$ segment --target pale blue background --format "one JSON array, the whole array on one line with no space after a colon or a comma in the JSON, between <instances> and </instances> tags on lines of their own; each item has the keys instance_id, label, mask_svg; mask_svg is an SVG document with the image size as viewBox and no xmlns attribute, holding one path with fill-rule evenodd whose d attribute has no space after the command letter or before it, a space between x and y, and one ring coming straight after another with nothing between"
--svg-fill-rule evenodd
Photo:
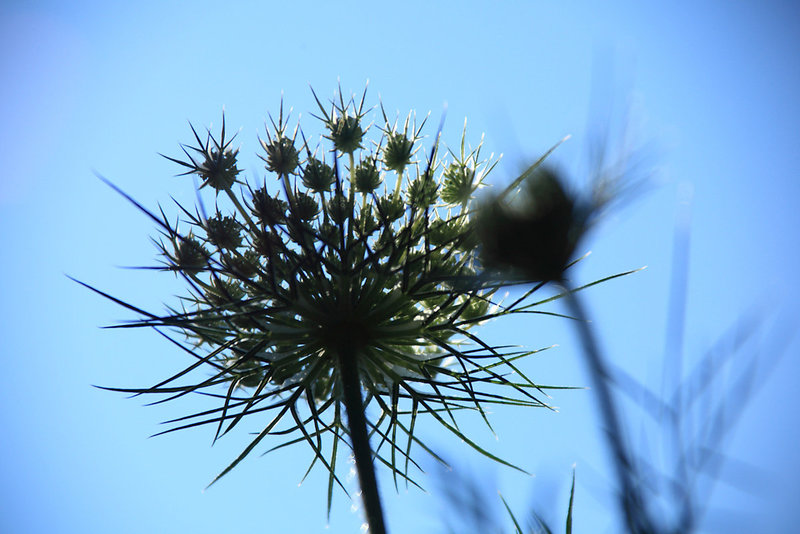
<instances>
[{"instance_id":1,"label":"pale blue background","mask_svg":"<svg viewBox=\"0 0 800 534\"><path fill-rule=\"evenodd\" d=\"M796 318L800 183L798 13L793 1L741 2L555 2L298 2L294 3L132 2L124 8L108 2L4 2L0 10L0 226L3 238L0 284L3 383L0 392L0 533L301 532L357 533L362 516L339 494L326 530L324 476L320 470L298 487L310 455L304 446L249 460L208 491L202 489L246 443L245 432L233 433L211 448L212 431L203 429L148 440L160 421L198 407L193 401L151 408L90 385L147 386L181 368L185 356L154 333L98 330L131 316L67 279L67 273L154 310L181 290L170 275L116 268L153 263L152 223L93 176L96 169L149 207L192 199L191 179L172 178L178 169L156 153L178 154L178 141L190 142L187 118L198 125L218 124L223 105L231 128L238 129L248 177L260 167L255 152L267 112L276 112L281 92L313 131L310 85L327 98L340 78L345 91L360 91L368 78L372 104L379 93L389 110L448 111L444 139L456 144L465 115L474 141L485 131L487 150L506 154L493 180L508 180L519 162L540 153L566 134L574 135L553 159L583 184L591 135L612 122L611 144L620 147L619 126L627 121L650 164L659 167L650 192L609 218L583 247L594 252L577 273L582 281L647 264L648 270L591 290L586 297L612 360L658 388L668 303L673 231L680 183L693 187L686 354L698 358L738 317L760 305ZM490 465L432 424L420 430L449 457L471 467L487 486L488 507L499 512L495 482L521 517L533 500L561 532L572 464L577 463L575 532L615 532L608 473L589 391L574 391L554 398L561 412L498 410L494 417L499 441L481 427L469 427L479 442L538 475L533 479ZM783 360L746 409L728 452L738 460L722 473L740 489L720 485L705 522L707 532L790 532L800 518L792 492L799 492L797 342L786 346ZM483 333L496 342L561 346L524 364L529 375L544 383L587 385L575 339L563 319L492 324ZM391 533L441 531L437 482L421 477L431 494L383 489ZM776 357L780 331L772 330L750 349L763 349L764 364ZM642 444L636 411L632 411L634 438Z\"/></svg>"}]
</instances>

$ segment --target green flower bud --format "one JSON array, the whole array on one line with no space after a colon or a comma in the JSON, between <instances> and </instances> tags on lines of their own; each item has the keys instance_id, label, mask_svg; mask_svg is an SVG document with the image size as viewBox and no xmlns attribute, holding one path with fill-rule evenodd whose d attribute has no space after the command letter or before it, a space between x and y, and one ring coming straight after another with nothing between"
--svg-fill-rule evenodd
<instances>
[{"instance_id":1,"label":"green flower bud","mask_svg":"<svg viewBox=\"0 0 800 534\"><path fill-rule=\"evenodd\" d=\"M206 268L208 264L208 253L198 241L190 235L184 238L178 238L175 247L175 256L170 258L176 269L184 272L188 274L196 273Z\"/></svg>"},{"instance_id":2,"label":"green flower bud","mask_svg":"<svg viewBox=\"0 0 800 534\"><path fill-rule=\"evenodd\" d=\"M244 291L241 287L239 283L234 280L226 280L216 277L212 279L211 289L206 290L206 297L211 304L222 306L239 302L244 295Z\"/></svg>"},{"instance_id":3,"label":"green flower bud","mask_svg":"<svg viewBox=\"0 0 800 534\"><path fill-rule=\"evenodd\" d=\"M387 144L383 151L383 162L386 168L400 173L411 161L413 146L413 141L408 139L406 135L398 132L393 132L388 134Z\"/></svg>"},{"instance_id":4,"label":"green flower bud","mask_svg":"<svg viewBox=\"0 0 800 534\"><path fill-rule=\"evenodd\" d=\"M240 246L242 241L241 234L241 225L233 217L227 216L223 216L218 213L206 221L206 232L208 241L220 249L224 249L233 250Z\"/></svg>"},{"instance_id":5,"label":"green flower bud","mask_svg":"<svg viewBox=\"0 0 800 534\"><path fill-rule=\"evenodd\" d=\"M209 185L217 190L227 190L235 183L236 177L240 171L237 167L237 163L236 158L238 151L226 150L207 150L205 154L205 159L196 172L201 176L204 185Z\"/></svg>"},{"instance_id":6,"label":"green flower bud","mask_svg":"<svg viewBox=\"0 0 800 534\"><path fill-rule=\"evenodd\" d=\"M444 281L457 275L460 272L458 259L453 254L449 255L443 254L439 251L433 251L428 256L428 260L426 277L432 280L440 281Z\"/></svg>"},{"instance_id":7,"label":"green flower bud","mask_svg":"<svg viewBox=\"0 0 800 534\"><path fill-rule=\"evenodd\" d=\"M420 208L425 208L435 203L438 196L438 184L427 172L413 181L409 186L408 192L409 198L409 203L413 206Z\"/></svg>"},{"instance_id":8,"label":"green flower bud","mask_svg":"<svg viewBox=\"0 0 800 534\"><path fill-rule=\"evenodd\" d=\"M223 256L223 264L230 269L239 278L249 279L255 276L259 269L259 262L257 253L252 250L247 250L242 254L227 255Z\"/></svg>"},{"instance_id":9,"label":"green flower bud","mask_svg":"<svg viewBox=\"0 0 800 534\"><path fill-rule=\"evenodd\" d=\"M264 231L260 231L254 235L253 247L257 253L266 258L271 258L281 250L282 244L280 237L268 229Z\"/></svg>"},{"instance_id":10,"label":"green flower bud","mask_svg":"<svg viewBox=\"0 0 800 534\"><path fill-rule=\"evenodd\" d=\"M298 165L298 153L293 144L293 140L287 137L280 135L268 143L262 140L261 143L267 154L266 160L267 164L266 169L281 175L287 175L293 173Z\"/></svg>"},{"instance_id":11,"label":"green flower bud","mask_svg":"<svg viewBox=\"0 0 800 534\"><path fill-rule=\"evenodd\" d=\"M323 242L331 244L338 244L341 237L341 228L338 226L329 222L324 222L320 227L320 237Z\"/></svg>"},{"instance_id":12,"label":"green flower bud","mask_svg":"<svg viewBox=\"0 0 800 534\"><path fill-rule=\"evenodd\" d=\"M282 224L285 220L288 204L284 201L278 198L271 196L264 188L254 191L252 200L253 204L253 212L264 225L271 225Z\"/></svg>"},{"instance_id":13,"label":"green flower bud","mask_svg":"<svg viewBox=\"0 0 800 534\"><path fill-rule=\"evenodd\" d=\"M352 206L347 198L341 194L335 194L329 201L326 207L330 218L332 221L340 225L344 223L352 214Z\"/></svg>"},{"instance_id":14,"label":"green flower bud","mask_svg":"<svg viewBox=\"0 0 800 534\"><path fill-rule=\"evenodd\" d=\"M304 221L309 221L314 219L320 210L318 205L314 198L307 194L300 192L301 193L296 193L293 208L293 214L301 220Z\"/></svg>"},{"instance_id":15,"label":"green flower bud","mask_svg":"<svg viewBox=\"0 0 800 534\"><path fill-rule=\"evenodd\" d=\"M463 218L446 220L438 219L430 224L428 231L428 237L431 244L438 247L453 248L460 250L471 250L477 243L472 226Z\"/></svg>"},{"instance_id":16,"label":"green flower bud","mask_svg":"<svg viewBox=\"0 0 800 534\"><path fill-rule=\"evenodd\" d=\"M459 239L463 231L463 227L455 220L448 221L437 219L430 224L428 232L429 242L435 246L445 246L449 247L453 246L454 242Z\"/></svg>"},{"instance_id":17,"label":"green flower bud","mask_svg":"<svg viewBox=\"0 0 800 534\"><path fill-rule=\"evenodd\" d=\"M402 199L398 198L396 199L392 196L380 198L378 202L379 212L383 218L386 218L389 222L393 222L403 216L406 207Z\"/></svg>"},{"instance_id":18,"label":"green flower bud","mask_svg":"<svg viewBox=\"0 0 800 534\"><path fill-rule=\"evenodd\" d=\"M452 163L447 168L444 173L443 188L442 187L441 197L444 202L455 205L459 204L464 205L468 203L477 186L475 183L475 170L467 165Z\"/></svg>"},{"instance_id":19,"label":"green flower bud","mask_svg":"<svg viewBox=\"0 0 800 534\"><path fill-rule=\"evenodd\" d=\"M305 167L302 172L302 179L303 183L308 190L314 193L318 193L329 192L334 180L334 170L327 164L317 159L312 157L306 163Z\"/></svg>"},{"instance_id":20,"label":"green flower bud","mask_svg":"<svg viewBox=\"0 0 800 534\"><path fill-rule=\"evenodd\" d=\"M219 141L209 132L206 142L202 142L194 127L190 125L198 146L181 145L187 160L178 159L167 156L163 157L188 169L183 175L195 173L201 177L202 181L201 188L209 185L218 191L223 190L229 190L235 182L240 171L237 167L237 161L238 149L234 150L229 148L234 139L225 140L225 119L223 113L222 122L222 129Z\"/></svg>"},{"instance_id":21,"label":"green flower bud","mask_svg":"<svg viewBox=\"0 0 800 534\"><path fill-rule=\"evenodd\" d=\"M359 117L354 117L347 115L343 115L332 118L334 119L327 124L331 135L327 136L333 143L335 149L341 153L351 154L361 147L361 141L365 133L361 127Z\"/></svg>"},{"instance_id":22,"label":"green flower bud","mask_svg":"<svg viewBox=\"0 0 800 534\"><path fill-rule=\"evenodd\" d=\"M307 246L311 244L315 238L316 232L311 223L296 218L288 219L286 227L289 233L289 237L292 242L300 246Z\"/></svg>"},{"instance_id":23,"label":"green flower bud","mask_svg":"<svg viewBox=\"0 0 800 534\"><path fill-rule=\"evenodd\" d=\"M354 182L355 190L362 193L371 193L380 185L381 177L374 161L368 159L359 163L355 170Z\"/></svg>"}]
</instances>

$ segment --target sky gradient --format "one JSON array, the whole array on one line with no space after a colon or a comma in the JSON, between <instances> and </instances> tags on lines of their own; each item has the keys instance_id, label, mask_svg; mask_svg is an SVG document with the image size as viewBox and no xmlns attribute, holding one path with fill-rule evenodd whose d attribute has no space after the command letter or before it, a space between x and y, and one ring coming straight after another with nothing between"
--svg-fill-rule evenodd
<instances>
[{"instance_id":1,"label":"sky gradient","mask_svg":"<svg viewBox=\"0 0 800 534\"><path fill-rule=\"evenodd\" d=\"M649 187L610 215L582 246L592 253L574 274L580 283L646 265L640 273L590 289L585 295L608 356L621 368L658 390L668 322L675 224L683 200L690 211L686 326L682 347L690 366L738 321L765 317L765 326L745 350L762 352L762 369L773 368L757 395L742 404L739 425L726 444L730 458L704 521L705 532L787 532L800 518L791 496L800 493L798 344L789 331L797 327L800 125L799 13L793 2L672 2L659 8L636 2L481 2L329 3L194 3L9 2L0 5L1 138L0 223L5 239L0 285L5 385L0 392L0 533L276 532L357 532L362 516L339 494L328 525L325 515L325 477L319 469L298 486L311 454L303 447L249 459L209 490L202 490L248 442L245 432L231 434L211 447L212 431L202 429L150 439L162 420L187 413L194 401L143 408L143 402L91 386L144 387L182 368L185 356L154 333L98 329L133 317L69 280L68 274L154 311L182 290L171 275L118 268L156 262L152 222L96 178L101 173L146 206L193 201L192 181L157 153L179 155L179 143L191 141L189 125L218 125L223 108L228 126L237 129L247 178L264 173L255 151L268 113L277 113L281 95L307 130L317 131L310 84L321 97L332 97L340 80L343 91L360 92L369 79L368 101L404 115L412 109L437 121L447 107L443 141L455 147L466 116L473 145L485 133L485 151L505 155L489 182L501 184L567 134L572 135L552 159L580 187L588 184L592 144L605 138L612 157L633 154ZM553 399L560 412L499 410L492 417L499 439L475 424L476 440L537 475L530 478L490 464L432 424L420 429L462 471L474 472L487 488L487 506L503 517L496 488L522 516L532 503L561 530L573 464L577 465L575 532L615 532L612 489L590 391L568 391ZM525 363L526 374L546 384L587 385L578 344L566 320L547 318L486 325L488 339L533 347L560 345ZM422 477L429 494L383 487L390 532L442 532L437 477ZM635 409L628 407L633 443L654 442Z\"/></svg>"}]
</instances>

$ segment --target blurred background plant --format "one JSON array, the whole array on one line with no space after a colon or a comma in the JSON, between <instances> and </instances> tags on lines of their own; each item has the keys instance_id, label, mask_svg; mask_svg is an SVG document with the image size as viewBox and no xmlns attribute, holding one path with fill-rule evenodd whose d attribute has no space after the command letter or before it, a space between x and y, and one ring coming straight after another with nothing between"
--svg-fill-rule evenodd
<instances>
[{"instance_id":1,"label":"blurred background plant","mask_svg":"<svg viewBox=\"0 0 800 534\"><path fill-rule=\"evenodd\" d=\"M493 266L498 276L515 281L527 280L537 288L546 283L556 284L580 339L599 421L613 467L617 512L624 531L633 534L675 534L697 532L725 463L738 463L726 455L725 444L743 411L785 352L795 334L791 322L774 310L756 306L725 332L707 353L687 361L682 350L685 325L691 190L683 188L675 228L673 272L666 340L658 389L640 382L603 354L593 327L599 322L591 320L565 272L580 240L612 197L596 193L583 197L568 190L564 178L552 169L542 168L540 159L499 195L490 197L479 212L478 232L487 264ZM504 525L510 523L515 534L549 534L554 531L541 514L541 505L534 502L525 523L519 519L501 496L507 517L497 512L489 486L463 471L455 474L441 472L445 510L458 510L456 531L451 528L455 518L449 513L444 521L450 532L506 532ZM627 403L647 418L638 418L641 436L638 443L631 439L632 425L622 406ZM571 534L575 487L574 469L564 530ZM755 494L752 470L749 477L741 478L736 485L742 490ZM620 191L603 171L595 184ZM521 196L509 199L508 193L520 184Z\"/></svg>"},{"instance_id":2,"label":"blurred background plant","mask_svg":"<svg viewBox=\"0 0 800 534\"><path fill-rule=\"evenodd\" d=\"M616 408L624 404L637 410L640 417L628 416L616 435L605 430L614 455L621 450L630 463L617 467L618 479L607 482L616 488L616 498L626 532L656 534L690 533L699 531L715 487L720 484L732 486L757 498L766 477L746 463L727 454L726 445L744 409L777 364L794 334L788 331L785 319L761 313L745 316L721 335L710 351L692 360L692 368L675 388L663 387L661 394L630 376L624 369L609 364L610 371L602 380L613 394L612 402ZM568 507L563 517L558 510L546 509L535 497L526 512L510 509L495 485L487 482L488 476L478 476L461 466L454 471L438 471L443 528L448 532L479 533L549 534L562 531L555 528L556 521L564 522L567 534L573 531L573 510L575 505L575 473L573 469ZM672 353L666 353L664 360L666 376L673 376L680 365ZM575 532L595 531L593 525L577 525ZM630 439L635 426L639 426L638 439ZM500 510L497 500L502 502L504 510ZM577 498L590 497L584 492ZM612 454L613 463L619 459Z\"/></svg>"}]
</instances>

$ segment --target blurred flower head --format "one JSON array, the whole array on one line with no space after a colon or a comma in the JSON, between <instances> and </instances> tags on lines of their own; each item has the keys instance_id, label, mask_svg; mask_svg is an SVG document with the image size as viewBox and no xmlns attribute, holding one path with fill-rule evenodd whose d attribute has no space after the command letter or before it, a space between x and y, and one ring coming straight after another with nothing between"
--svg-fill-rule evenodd
<instances>
[{"instance_id":1,"label":"blurred flower head","mask_svg":"<svg viewBox=\"0 0 800 534\"><path fill-rule=\"evenodd\" d=\"M512 279L523 279L539 282L559 281L573 257L577 244L585 232L591 209L581 204L578 200L565 186L561 177L551 168L538 165L525 173L517 195L511 200L504 194L492 196L482 204L476 226L481 243L481 259L487 268L503 272Z\"/></svg>"}]
</instances>

